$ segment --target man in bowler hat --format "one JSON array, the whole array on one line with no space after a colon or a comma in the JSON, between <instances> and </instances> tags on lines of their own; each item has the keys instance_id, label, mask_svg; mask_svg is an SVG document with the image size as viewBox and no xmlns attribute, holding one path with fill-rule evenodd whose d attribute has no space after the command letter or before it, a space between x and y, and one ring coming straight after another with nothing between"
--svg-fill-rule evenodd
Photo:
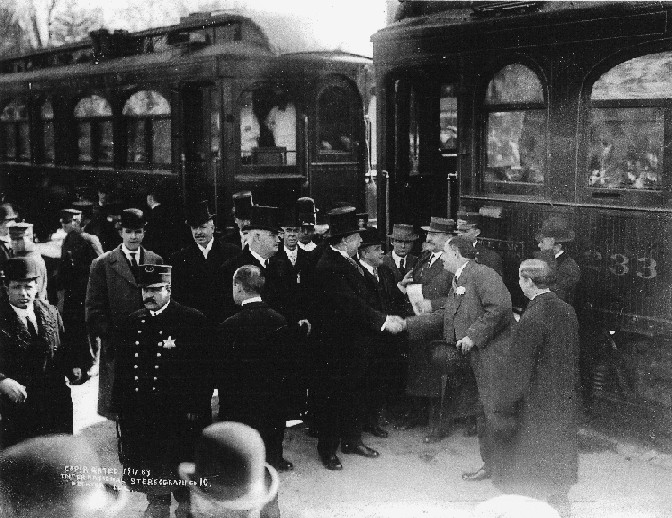
<instances>
[{"instance_id":1,"label":"man in bowler hat","mask_svg":"<svg viewBox=\"0 0 672 518\"><path fill-rule=\"evenodd\" d=\"M40 253L35 250L33 234L33 224L22 222L14 225L9 228L9 232L11 243L11 257L30 257L34 262L38 270L39 274L37 278L37 298L43 300L48 300L47 283L48 285L48 274L46 264Z\"/></svg>"},{"instance_id":2,"label":"man in bowler hat","mask_svg":"<svg viewBox=\"0 0 672 518\"><path fill-rule=\"evenodd\" d=\"M227 261L238 255L241 251L239 247L218 238L215 233L214 214L209 212L208 202L205 200L187 207L186 214L186 223L190 228L193 241L187 246L175 254L171 260L173 266L172 275L172 295L173 299L187 306L195 308L204 313L210 322L214 324L219 321L222 295L216 290L218 270Z\"/></svg>"},{"instance_id":3,"label":"man in bowler hat","mask_svg":"<svg viewBox=\"0 0 672 518\"><path fill-rule=\"evenodd\" d=\"M38 270L32 258L9 258L4 267L4 299L0 304L0 406L3 447L8 447L29 438L52 433L72 434L73 407L69 388L65 382L65 375L72 380L81 378L81 368L74 363L73 357L63 341L64 330L60 315L55 307L42 300L36 299Z\"/></svg>"},{"instance_id":4,"label":"man in bowler hat","mask_svg":"<svg viewBox=\"0 0 672 518\"><path fill-rule=\"evenodd\" d=\"M125 209L121 215L121 233L122 243L94 260L91 266L85 304L86 323L90 334L100 338L101 345L99 369L98 414L113 419L115 415L109 411L114 375L114 357L120 333L124 327L125 319L132 313L143 307L142 298L137 278L140 264L162 264L163 260L160 256L142 247L145 221L143 212L137 209Z\"/></svg>"},{"instance_id":5,"label":"man in bowler hat","mask_svg":"<svg viewBox=\"0 0 672 518\"><path fill-rule=\"evenodd\" d=\"M330 470L341 470L343 465L336 454L339 444L343 454L355 454L370 458L378 457L378 452L364 444L361 439L364 407L365 380L370 340L386 330L398 330L395 320L370 305L367 299L368 290L363 269L353 258L357 252L362 241L355 207L340 207L329 212L330 236L323 254L317 264L315 277L316 317L315 357L316 373L323 381L317 385L316 404L316 423L318 431L318 453L324 466Z\"/></svg>"},{"instance_id":6,"label":"man in bowler hat","mask_svg":"<svg viewBox=\"0 0 672 518\"><path fill-rule=\"evenodd\" d=\"M457 214L458 219L457 224L456 234L459 235L472 242L475 250L475 261L493 269L501 276L503 275L502 257L496 252L484 246L478 241L478 237L481 233L480 224L482 217L479 212L470 212L462 211Z\"/></svg>"},{"instance_id":7,"label":"man in bowler hat","mask_svg":"<svg viewBox=\"0 0 672 518\"><path fill-rule=\"evenodd\" d=\"M178 503L177 517L188 517L189 488L175 483L179 463L192 460L195 443L201 431L211 420L210 398L212 393L210 389L208 371L211 367L211 353L205 316L200 312L171 300L171 267L167 265L145 264L139 266L138 282L144 307L132 313L127 319L116 350L115 377L111 410L118 415L119 433L119 456L125 470L123 479L130 489L146 493L148 502L145 518L166 518L170 516L171 492Z\"/></svg>"}]
</instances>

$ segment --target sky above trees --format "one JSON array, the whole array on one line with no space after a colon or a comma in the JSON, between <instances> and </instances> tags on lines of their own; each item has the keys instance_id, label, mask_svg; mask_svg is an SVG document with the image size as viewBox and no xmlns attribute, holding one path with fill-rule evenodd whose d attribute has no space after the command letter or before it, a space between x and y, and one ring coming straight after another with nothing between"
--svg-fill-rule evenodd
<instances>
[{"instance_id":1,"label":"sky above trees","mask_svg":"<svg viewBox=\"0 0 672 518\"><path fill-rule=\"evenodd\" d=\"M371 56L370 36L385 25L386 4L391 0L0 0L0 53L8 54L51 45L58 45L75 41L87 36L89 31L104 27L110 30L121 29L135 31L178 23L181 16L185 16L192 12L231 9L242 11L263 11L273 14L280 23L269 25L268 30L302 32L304 41L310 41L316 49L337 49Z\"/></svg>"}]
</instances>

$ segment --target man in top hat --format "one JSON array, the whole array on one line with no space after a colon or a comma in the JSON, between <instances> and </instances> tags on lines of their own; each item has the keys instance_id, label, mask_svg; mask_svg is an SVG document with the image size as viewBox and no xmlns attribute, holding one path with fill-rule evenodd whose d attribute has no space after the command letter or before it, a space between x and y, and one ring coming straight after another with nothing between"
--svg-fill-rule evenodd
<instances>
[{"instance_id":1,"label":"man in top hat","mask_svg":"<svg viewBox=\"0 0 672 518\"><path fill-rule=\"evenodd\" d=\"M234 302L242 308L239 312L230 317L219 326L217 335L215 372L220 376L217 385L220 401L219 419L242 422L258 430L264 442L267 461L279 471L293 470L293 464L283 457L283 440L287 414L286 387L288 368L295 360L290 350L292 345L286 319L266 303L261 296L265 281L259 267L246 264L235 271L232 282Z\"/></svg>"},{"instance_id":2,"label":"man in top hat","mask_svg":"<svg viewBox=\"0 0 672 518\"><path fill-rule=\"evenodd\" d=\"M99 368L98 414L110 418L115 418L109 409L114 376L114 351L119 340L119 333L123 330L125 319L132 313L143 307L142 297L137 279L140 264L163 264L163 258L141 246L144 238L144 229L145 221L143 212L137 209L127 209L121 212L121 233L122 243L113 250L105 253L92 261L85 302L85 312L88 331L91 335L99 337L101 345Z\"/></svg>"},{"instance_id":3,"label":"man in top hat","mask_svg":"<svg viewBox=\"0 0 672 518\"><path fill-rule=\"evenodd\" d=\"M297 199L296 206L297 222L301 229L299 233L299 241L298 246L305 251L311 252L315 251L317 245L313 240L315 234L316 216L316 211L314 199L309 197L302 197Z\"/></svg>"},{"instance_id":4,"label":"man in top hat","mask_svg":"<svg viewBox=\"0 0 672 518\"><path fill-rule=\"evenodd\" d=\"M63 209L60 214L60 222L63 230L66 234L62 244L61 257L56 276L56 282L59 290L64 290L63 309L63 318L70 346L79 359L80 364L86 373L97 361L97 347L92 348L86 328L85 309L85 302L91 264L93 260L104 253L97 237L82 231L81 224L81 212L75 209Z\"/></svg>"},{"instance_id":5,"label":"man in top hat","mask_svg":"<svg viewBox=\"0 0 672 518\"><path fill-rule=\"evenodd\" d=\"M188 206L186 213L186 223L190 228L193 241L187 246L175 254L171 260L173 266L172 279L172 295L173 299L187 306L195 308L204 313L212 325L219 321L222 302L220 293L215 288L218 282L218 271L225 262L240 254L240 248L215 236L214 214L210 213L207 200Z\"/></svg>"},{"instance_id":6,"label":"man in top hat","mask_svg":"<svg viewBox=\"0 0 672 518\"><path fill-rule=\"evenodd\" d=\"M35 250L33 235L33 225L26 223L17 223L8 228L11 242L11 257L30 257L34 262L38 270L39 274L37 278L37 298L41 300L48 300L47 289L48 274L45 262L40 253Z\"/></svg>"},{"instance_id":7,"label":"man in top hat","mask_svg":"<svg viewBox=\"0 0 672 518\"><path fill-rule=\"evenodd\" d=\"M498 253L484 246L477 240L481 232L479 228L482 216L477 212L469 212L463 211L457 213L457 234L472 242L475 250L475 261L493 269L502 277L503 273L502 258Z\"/></svg>"},{"instance_id":8,"label":"man in top hat","mask_svg":"<svg viewBox=\"0 0 672 518\"><path fill-rule=\"evenodd\" d=\"M234 221L237 228L240 240L238 244L241 248L245 248L247 241L248 230L246 230L250 222L251 216L251 212L253 204L251 191L240 191L233 194L233 207Z\"/></svg>"},{"instance_id":9,"label":"man in top hat","mask_svg":"<svg viewBox=\"0 0 672 518\"><path fill-rule=\"evenodd\" d=\"M416 304L417 311L428 313L438 310L444 305L450 289L453 274L444 268L443 256L445 243L453 236L456 226L454 220L440 217L432 217L429 225L421 228L427 232L425 249L414 266L397 285L404 292L409 284L420 284L423 300ZM405 421L401 424L402 428L409 429L421 425L430 424L438 409L437 405L442 391L441 374L430 361L429 349L431 345L428 340L420 343L410 343L408 354L408 368L406 382L406 393L411 399L410 404L411 408ZM435 440L429 434L427 438L428 442Z\"/></svg>"},{"instance_id":10,"label":"man in top hat","mask_svg":"<svg viewBox=\"0 0 672 518\"><path fill-rule=\"evenodd\" d=\"M552 216L543 222L542 227L534 236L542 256L556 262L550 266L556 268L556 283L551 289L562 300L573 306L575 302L576 289L580 278L581 272L579 267L563 248L564 244L572 242L575 236L575 232L568 228L567 223L562 217Z\"/></svg>"},{"instance_id":11,"label":"man in top hat","mask_svg":"<svg viewBox=\"0 0 672 518\"><path fill-rule=\"evenodd\" d=\"M57 309L45 301L36 299L38 270L32 258L18 257L8 259L5 265L4 296L0 308L0 405L3 448L29 438L52 433L73 433L73 407L69 388L65 382L65 375L74 380L81 377L81 369L73 363L73 359L63 342L63 324Z\"/></svg>"},{"instance_id":12,"label":"man in top hat","mask_svg":"<svg viewBox=\"0 0 672 518\"><path fill-rule=\"evenodd\" d=\"M106 516L110 518L119 515L127 502L127 492L119 490L108 484L96 484L76 479L82 474L74 471L68 472L66 466L75 467L99 467L103 465L99 456L83 436L54 435L30 439L2 451L0 455L0 518L42 518L46 516L53 518L89 518L95 516Z\"/></svg>"},{"instance_id":13,"label":"man in top hat","mask_svg":"<svg viewBox=\"0 0 672 518\"><path fill-rule=\"evenodd\" d=\"M413 269L417 261L417 257L411 253L414 243L419 237L415 232L413 226L409 224L394 224L392 234L388 235L391 241L392 246L392 250L383 256L383 262L393 273L396 282L400 282L409 270Z\"/></svg>"},{"instance_id":14,"label":"man in top hat","mask_svg":"<svg viewBox=\"0 0 672 518\"><path fill-rule=\"evenodd\" d=\"M247 425L237 422L220 422L209 426L204 430L197 444L194 462L182 463L179 468L180 476L188 482L191 492L192 512L193 518L208 518L216 516L222 518L250 518L257 515L261 518L279 518L278 496L279 478L275 469L265 462L264 444L258 432Z\"/></svg>"},{"instance_id":15,"label":"man in top hat","mask_svg":"<svg viewBox=\"0 0 672 518\"><path fill-rule=\"evenodd\" d=\"M211 363L211 352L205 316L197 310L171 300L171 266L143 263L139 268L138 283L141 288L142 308L128 316L116 352L115 377L111 410L118 415L119 433L119 456L125 470L123 479L130 489L147 493L148 506L144 516L151 518L170 517L171 491L178 503L177 516L188 516L189 489L176 483L179 463L192 460L195 443L202 429L211 422L209 371Z\"/></svg>"},{"instance_id":16,"label":"man in top hat","mask_svg":"<svg viewBox=\"0 0 672 518\"><path fill-rule=\"evenodd\" d=\"M149 209L146 214L147 219L145 245L166 259L176 252L178 248L179 238L181 234L175 216L175 211L167 204L169 199L167 190L167 186L165 182L159 182L150 190L146 197L146 202Z\"/></svg>"},{"instance_id":17,"label":"man in top hat","mask_svg":"<svg viewBox=\"0 0 672 518\"><path fill-rule=\"evenodd\" d=\"M316 404L316 421L318 433L318 452L325 468L338 471L343 467L336 453L339 446L344 454L355 454L371 458L379 456L378 452L363 443L361 437L363 421L366 368L368 364L370 340L386 330L397 329L393 318L374 308L368 303L368 289L363 269L353 258L362 242L355 207L341 207L328 212L330 231L327 246L317 264L315 277L316 315L315 359L316 375L323 381L317 385Z\"/></svg>"}]
</instances>

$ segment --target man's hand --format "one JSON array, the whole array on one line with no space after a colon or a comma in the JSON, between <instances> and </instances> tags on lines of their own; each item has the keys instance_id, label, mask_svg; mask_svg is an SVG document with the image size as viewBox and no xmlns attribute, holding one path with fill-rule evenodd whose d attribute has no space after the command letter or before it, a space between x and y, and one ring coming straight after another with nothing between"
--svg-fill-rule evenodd
<instances>
[{"instance_id":1,"label":"man's hand","mask_svg":"<svg viewBox=\"0 0 672 518\"><path fill-rule=\"evenodd\" d=\"M470 337L466 336L465 337L457 341L456 347L464 354L468 353L474 346L474 343Z\"/></svg>"},{"instance_id":2,"label":"man's hand","mask_svg":"<svg viewBox=\"0 0 672 518\"><path fill-rule=\"evenodd\" d=\"M406 321L402 318L398 316L392 315L387 315L383 330L387 331L393 334L397 334L401 332L406 329Z\"/></svg>"},{"instance_id":3,"label":"man's hand","mask_svg":"<svg viewBox=\"0 0 672 518\"><path fill-rule=\"evenodd\" d=\"M82 369L77 367L72 369L72 378L73 382L80 382L82 378Z\"/></svg>"},{"instance_id":4,"label":"man's hand","mask_svg":"<svg viewBox=\"0 0 672 518\"><path fill-rule=\"evenodd\" d=\"M399 283L400 285L405 287L407 285L413 283L413 271L411 270L405 274L403 278Z\"/></svg>"},{"instance_id":5,"label":"man's hand","mask_svg":"<svg viewBox=\"0 0 672 518\"><path fill-rule=\"evenodd\" d=\"M10 378L6 378L0 382L0 393L7 395L11 402L16 403L24 403L27 397L26 387L21 384L15 380Z\"/></svg>"},{"instance_id":6,"label":"man's hand","mask_svg":"<svg viewBox=\"0 0 672 518\"><path fill-rule=\"evenodd\" d=\"M298 326L301 328L305 328L306 330L306 336L310 335L312 329L312 325L310 323L307 319L303 319L298 321Z\"/></svg>"}]
</instances>

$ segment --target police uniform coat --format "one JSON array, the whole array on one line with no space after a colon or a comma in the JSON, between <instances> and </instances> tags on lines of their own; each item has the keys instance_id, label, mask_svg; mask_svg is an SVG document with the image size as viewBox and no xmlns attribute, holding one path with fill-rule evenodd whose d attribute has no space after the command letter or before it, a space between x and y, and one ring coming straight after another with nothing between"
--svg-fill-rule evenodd
<instances>
[{"instance_id":1,"label":"police uniform coat","mask_svg":"<svg viewBox=\"0 0 672 518\"><path fill-rule=\"evenodd\" d=\"M28 397L24 403L12 403L4 394L0 399L0 411L2 415L2 447L7 447L29 438L47 434L58 433L73 434L73 409L69 386L65 385L64 377L71 374L71 370L74 365L72 356L62 343L63 324L57 308L41 300L34 300L34 310L37 321L38 338L32 338L25 323L20 321L18 316L5 299L0 305L0 379L11 378L25 386Z\"/></svg>"},{"instance_id":2,"label":"police uniform coat","mask_svg":"<svg viewBox=\"0 0 672 518\"><path fill-rule=\"evenodd\" d=\"M90 335L100 337L101 343L99 375L99 384L98 413L106 417L113 417L109 410L114 376L114 351L126 317L143 306L141 291L134 277L120 244L113 250L105 253L92 262L90 272L85 303L86 322ZM139 264L163 264L162 258L156 254L141 247L141 251Z\"/></svg>"},{"instance_id":3,"label":"police uniform coat","mask_svg":"<svg viewBox=\"0 0 672 518\"><path fill-rule=\"evenodd\" d=\"M573 308L558 298L555 293L541 293L530 301L519 322L515 324L512 331L511 348L497 376L498 390L494 392L494 416L493 422L494 442L493 483L505 492L541 497L566 491L577 481L578 466L577 431L578 394L575 389L578 378L578 322Z\"/></svg>"},{"instance_id":4,"label":"police uniform coat","mask_svg":"<svg viewBox=\"0 0 672 518\"><path fill-rule=\"evenodd\" d=\"M392 256L392 250L383 256L383 264L391 270L394 276L395 282L400 282L403 278L406 273L414 268L417 262L417 257L414 255L409 253L405 258L405 267L404 272L397 267L393 257Z\"/></svg>"},{"instance_id":5,"label":"police uniform coat","mask_svg":"<svg viewBox=\"0 0 672 518\"><path fill-rule=\"evenodd\" d=\"M206 260L198 245L193 241L187 246L173 255L171 262L173 266L172 273L172 298L186 306L195 308L202 312L213 324L221 320L221 296L216 288L218 284L218 270L225 262L241 253L240 248L232 244L224 242L214 236L212 247ZM228 290L231 291L230 282Z\"/></svg>"},{"instance_id":6,"label":"police uniform coat","mask_svg":"<svg viewBox=\"0 0 672 518\"><path fill-rule=\"evenodd\" d=\"M179 479L177 468L180 462L192 460L194 444L203 428L210 423L210 389L207 371L212 363L207 334L207 321L201 312L171 300L162 312L154 316L145 308L132 313L127 319L116 353L115 376L111 410L118 414L120 460L127 471L123 479L133 489L145 492L165 493L175 489L175 485L147 485L140 482L132 483L131 478L143 478L143 474L134 476L132 470L150 472L144 478L174 480ZM186 414L197 414L197 419L189 420Z\"/></svg>"}]
</instances>

